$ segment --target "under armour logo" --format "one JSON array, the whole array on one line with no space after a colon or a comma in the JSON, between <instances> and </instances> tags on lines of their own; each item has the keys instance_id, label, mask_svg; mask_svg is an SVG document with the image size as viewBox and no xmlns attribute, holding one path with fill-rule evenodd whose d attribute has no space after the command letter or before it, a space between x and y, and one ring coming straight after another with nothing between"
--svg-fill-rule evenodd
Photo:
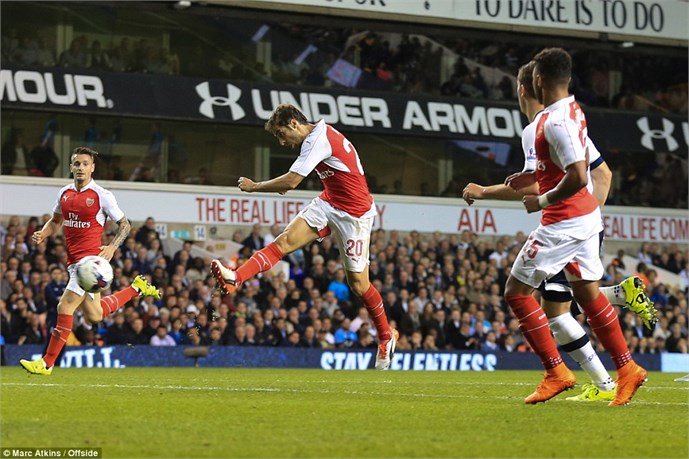
<instances>
[{"instance_id":1,"label":"under armour logo","mask_svg":"<svg viewBox=\"0 0 689 459\"><path fill-rule=\"evenodd\" d=\"M662 139L666 141L668 150L673 151L679 148L679 145L672 135L675 127L673 122L665 118L662 118L662 129L650 129L648 117L643 117L638 119L636 124L643 133L641 140L641 145L650 150L655 150L653 139Z\"/></svg>"},{"instance_id":2,"label":"under armour logo","mask_svg":"<svg viewBox=\"0 0 689 459\"><path fill-rule=\"evenodd\" d=\"M214 106L226 106L230 108L233 121L241 119L245 116L245 110L237 103L242 93L241 89L231 84L227 84L227 97L219 96L211 96L209 86L209 82L204 82L199 84L195 88L197 93L203 100L199 108L199 112L208 118L215 119Z\"/></svg>"}]
</instances>

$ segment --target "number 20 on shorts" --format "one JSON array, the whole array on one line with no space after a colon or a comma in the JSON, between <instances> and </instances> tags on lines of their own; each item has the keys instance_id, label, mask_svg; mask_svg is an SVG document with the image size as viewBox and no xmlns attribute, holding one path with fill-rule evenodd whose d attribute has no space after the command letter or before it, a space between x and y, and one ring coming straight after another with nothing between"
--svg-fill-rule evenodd
<instances>
[{"instance_id":1,"label":"number 20 on shorts","mask_svg":"<svg viewBox=\"0 0 689 459\"><path fill-rule=\"evenodd\" d=\"M350 239L346 241L346 255L349 257L360 257L363 253L363 240L359 239L356 240Z\"/></svg>"}]
</instances>

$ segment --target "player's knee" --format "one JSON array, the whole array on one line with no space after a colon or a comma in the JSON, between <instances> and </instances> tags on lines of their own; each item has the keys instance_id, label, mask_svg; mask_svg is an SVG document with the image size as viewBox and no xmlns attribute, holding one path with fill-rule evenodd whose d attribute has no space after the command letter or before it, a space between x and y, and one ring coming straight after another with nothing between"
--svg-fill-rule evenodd
<instances>
[{"instance_id":1,"label":"player's knee","mask_svg":"<svg viewBox=\"0 0 689 459\"><path fill-rule=\"evenodd\" d=\"M505 287L505 297L512 296L523 296L532 294L533 288L511 276L507 280Z\"/></svg>"},{"instance_id":2,"label":"player's knee","mask_svg":"<svg viewBox=\"0 0 689 459\"><path fill-rule=\"evenodd\" d=\"M350 277L348 280L348 284L353 293L358 296L363 296L367 291L370 286L370 282L366 279L361 278L357 277Z\"/></svg>"},{"instance_id":3,"label":"player's knee","mask_svg":"<svg viewBox=\"0 0 689 459\"><path fill-rule=\"evenodd\" d=\"M102 319L102 311L100 312L93 311L89 311L85 313L85 315L87 319L91 324L95 324L101 321Z\"/></svg>"},{"instance_id":4,"label":"player's knee","mask_svg":"<svg viewBox=\"0 0 689 459\"><path fill-rule=\"evenodd\" d=\"M282 251L282 253L286 255L294 251L300 247L295 247L296 241L294 235L288 232L284 232L276 238L274 242L278 248Z\"/></svg>"},{"instance_id":5,"label":"player's knee","mask_svg":"<svg viewBox=\"0 0 689 459\"><path fill-rule=\"evenodd\" d=\"M59 302L57 308L58 315L59 314L65 314L69 315L73 314L73 309L70 305L66 304L63 302Z\"/></svg>"}]
</instances>

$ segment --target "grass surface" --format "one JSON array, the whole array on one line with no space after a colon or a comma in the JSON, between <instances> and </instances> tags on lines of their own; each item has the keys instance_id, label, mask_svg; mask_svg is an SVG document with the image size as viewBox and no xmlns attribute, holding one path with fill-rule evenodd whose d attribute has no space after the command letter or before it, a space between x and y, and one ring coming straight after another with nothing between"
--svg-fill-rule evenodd
<instances>
[{"instance_id":1,"label":"grass surface","mask_svg":"<svg viewBox=\"0 0 689 459\"><path fill-rule=\"evenodd\" d=\"M0 374L1 447L102 447L104 457L572 457L688 457L688 384L672 382L677 375L653 373L628 407L610 408L604 402L578 403L564 401L564 394L545 404L526 406L522 400L540 381L540 372L399 372L245 369L154 368L100 369L57 369L51 377L30 376L18 368L3 368ZM582 373L577 374L581 382L587 381Z\"/></svg>"}]
</instances>

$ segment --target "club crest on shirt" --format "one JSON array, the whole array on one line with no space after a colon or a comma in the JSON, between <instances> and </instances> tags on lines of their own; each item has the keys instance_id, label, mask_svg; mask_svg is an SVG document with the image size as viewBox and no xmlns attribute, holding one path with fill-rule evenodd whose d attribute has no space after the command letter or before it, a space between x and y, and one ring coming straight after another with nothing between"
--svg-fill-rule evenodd
<instances>
[{"instance_id":1,"label":"club crest on shirt","mask_svg":"<svg viewBox=\"0 0 689 459\"><path fill-rule=\"evenodd\" d=\"M86 204L89 208L90 207L95 203L95 199L91 198L87 198L86 200Z\"/></svg>"}]
</instances>

